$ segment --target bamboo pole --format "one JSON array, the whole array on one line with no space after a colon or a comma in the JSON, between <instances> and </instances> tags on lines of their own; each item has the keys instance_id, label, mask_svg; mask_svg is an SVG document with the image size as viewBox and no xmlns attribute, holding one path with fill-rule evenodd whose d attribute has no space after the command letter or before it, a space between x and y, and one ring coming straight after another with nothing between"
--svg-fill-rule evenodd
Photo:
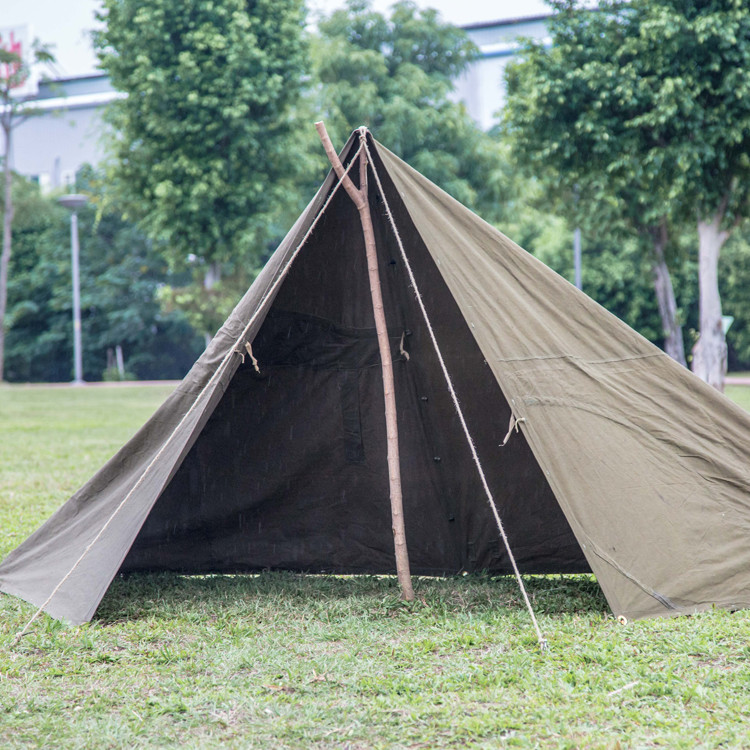
<instances>
[{"instance_id":1,"label":"bamboo pole","mask_svg":"<svg viewBox=\"0 0 750 750\"><path fill-rule=\"evenodd\" d=\"M414 601L404 523L398 440L398 429L392 357L388 335L381 288L375 238L369 205L367 185L367 161L364 149L360 152L360 188L358 189L347 175L327 133L324 123L319 121L315 126L332 167L357 208L360 216L367 258L370 288L380 354L384 391L390 498L397 574L402 598L407 601ZM359 135L363 140L366 136L366 131L362 128Z\"/></svg>"}]
</instances>

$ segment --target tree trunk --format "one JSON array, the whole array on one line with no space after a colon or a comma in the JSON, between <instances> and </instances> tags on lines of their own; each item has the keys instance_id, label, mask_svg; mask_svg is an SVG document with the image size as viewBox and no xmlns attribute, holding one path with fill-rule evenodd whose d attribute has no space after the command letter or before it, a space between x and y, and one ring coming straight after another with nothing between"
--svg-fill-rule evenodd
<instances>
[{"instance_id":1,"label":"tree trunk","mask_svg":"<svg viewBox=\"0 0 750 750\"><path fill-rule=\"evenodd\" d=\"M699 252L699 338L693 349L692 371L707 383L718 390L723 391L727 362L727 348L723 329L721 304L718 285L718 262L721 249L730 233L720 228L724 215L724 208L720 208L711 221L698 220Z\"/></svg>"},{"instance_id":2,"label":"tree trunk","mask_svg":"<svg viewBox=\"0 0 750 750\"><path fill-rule=\"evenodd\" d=\"M3 240L2 253L0 257L0 382L4 381L5 320L7 303L8 276L11 253L11 229L13 217L12 190L12 175L10 165L11 143L11 128L3 125L5 139L4 162L4 205L3 228Z\"/></svg>"},{"instance_id":3,"label":"tree trunk","mask_svg":"<svg viewBox=\"0 0 750 750\"><path fill-rule=\"evenodd\" d=\"M664 337L664 347L667 354L683 366L687 367L682 330L682 326L678 323L677 306L670 274L665 258L665 252L668 238L666 221L664 221L652 231L653 246L652 275Z\"/></svg>"}]
</instances>

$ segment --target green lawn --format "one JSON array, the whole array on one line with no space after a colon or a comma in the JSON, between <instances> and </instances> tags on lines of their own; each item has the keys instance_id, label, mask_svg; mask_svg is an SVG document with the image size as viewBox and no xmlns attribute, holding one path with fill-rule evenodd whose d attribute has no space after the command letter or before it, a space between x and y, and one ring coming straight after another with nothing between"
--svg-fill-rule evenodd
<instances>
[{"instance_id":1,"label":"green lawn","mask_svg":"<svg viewBox=\"0 0 750 750\"><path fill-rule=\"evenodd\" d=\"M743 408L750 411L750 387L744 386L726 386L725 390L725 394Z\"/></svg>"},{"instance_id":2,"label":"green lawn","mask_svg":"<svg viewBox=\"0 0 750 750\"><path fill-rule=\"evenodd\" d=\"M17 647L11 642L35 609L17 599L0 595L0 747L152 747L223 748L483 748L750 747L750 612L715 612L694 616L617 625L594 581L588 577L530 577L529 588L551 649L541 655L513 580L478 577L417 581L418 603L399 603L395 580L385 577L342 578L267 574L193 578L164 575L115 580L92 624L74 629L43 616ZM0 555L7 553L74 491L132 433L167 394L166 388L132 386L107 388L0 388ZM750 409L750 389L732 388L728 394Z\"/></svg>"}]
</instances>

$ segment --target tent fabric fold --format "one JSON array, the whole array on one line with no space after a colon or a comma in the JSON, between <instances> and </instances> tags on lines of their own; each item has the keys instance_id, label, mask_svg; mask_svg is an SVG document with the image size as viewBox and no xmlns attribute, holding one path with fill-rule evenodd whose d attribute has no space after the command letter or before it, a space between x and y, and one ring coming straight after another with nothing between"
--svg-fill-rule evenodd
<instances>
[{"instance_id":1,"label":"tent fabric fold","mask_svg":"<svg viewBox=\"0 0 750 750\"><path fill-rule=\"evenodd\" d=\"M750 416L688 372L631 329L369 137L368 144L434 330L521 572L594 572L614 613L630 619L750 606ZM90 620L115 575L135 571L170 570L190 574L283 569L325 573L391 573L394 569L386 463L382 386L362 238L355 207L339 190L273 295L267 294L331 193L336 178L331 174L184 381L141 429L88 483L0 564L0 589L41 606L59 585L45 608L50 615L76 623ZM414 574L437 575L479 570L506 574L510 569L376 186L369 187L396 383L407 540ZM255 315L246 337L258 366L231 350ZM345 164L357 146L353 135L341 153ZM502 447L512 417L517 429Z\"/></svg>"}]
</instances>

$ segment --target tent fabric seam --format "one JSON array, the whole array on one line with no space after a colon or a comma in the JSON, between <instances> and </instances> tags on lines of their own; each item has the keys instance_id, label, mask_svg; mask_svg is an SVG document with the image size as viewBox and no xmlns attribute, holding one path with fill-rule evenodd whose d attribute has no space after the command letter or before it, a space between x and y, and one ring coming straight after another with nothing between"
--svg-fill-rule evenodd
<instances>
[{"instance_id":1,"label":"tent fabric seam","mask_svg":"<svg viewBox=\"0 0 750 750\"><path fill-rule=\"evenodd\" d=\"M662 352L634 355L626 357L602 359L597 360L591 359L587 359L573 355L565 354L558 354L507 358L497 357L491 358L492 361L510 363L515 362L561 360L573 360L590 364L604 364L643 360L651 358L659 358Z\"/></svg>"}]
</instances>

